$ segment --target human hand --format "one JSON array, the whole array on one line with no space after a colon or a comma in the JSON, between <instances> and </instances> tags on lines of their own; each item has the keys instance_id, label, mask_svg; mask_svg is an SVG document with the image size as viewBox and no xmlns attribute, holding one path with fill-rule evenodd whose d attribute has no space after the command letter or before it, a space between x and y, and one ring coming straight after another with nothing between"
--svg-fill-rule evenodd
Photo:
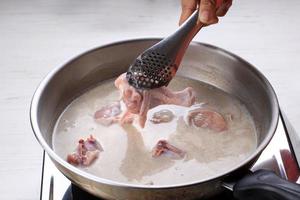
<instances>
[{"instance_id":1,"label":"human hand","mask_svg":"<svg viewBox=\"0 0 300 200\"><path fill-rule=\"evenodd\" d=\"M232 4L232 0L181 0L181 4L182 10L179 23L181 25L197 8L199 11L198 21L206 25L209 25L214 24L218 22L218 17L221 17L225 15Z\"/></svg>"}]
</instances>

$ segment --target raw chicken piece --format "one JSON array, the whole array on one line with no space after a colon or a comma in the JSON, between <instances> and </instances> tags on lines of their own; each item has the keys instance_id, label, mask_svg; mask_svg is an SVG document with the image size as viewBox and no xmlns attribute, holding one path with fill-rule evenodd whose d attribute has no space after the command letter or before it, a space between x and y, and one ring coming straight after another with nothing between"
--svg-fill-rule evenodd
<instances>
[{"instance_id":1,"label":"raw chicken piece","mask_svg":"<svg viewBox=\"0 0 300 200\"><path fill-rule=\"evenodd\" d=\"M120 91L121 98L125 104L129 112L135 114L139 114L140 109L143 97L140 92L139 92L133 87L129 85L126 78L126 74L121 74L115 81L115 85Z\"/></svg>"},{"instance_id":2,"label":"raw chicken piece","mask_svg":"<svg viewBox=\"0 0 300 200\"><path fill-rule=\"evenodd\" d=\"M174 158L183 158L185 154L185 152L174 146L170 144L165 140L159 140L157 144L155 146L152 151L152 156L154 157L158 157L163 154L166 153L171 153L170 155Z\"/></svg>"},{"instance_id":3,"label":"raw chicken piece","mask_svg":"<svg viewBox=\"0 0 300 200\"><path fill-rule=\"evenodd\" d=\"M217 132L221 132L227 130L227 125L226 121L222 115L212 110L207 109L203 108L199 108L189 111L187 118L189 125L193 124L197 127L206 128L208 128L212 130Z\"/></svg>"},{"instance_id":4,"label":"raw chicken piece","mask_svg":"<svg viewBox=\"0 0 300 200\"><path fill-rule=\"evenodd\" d=\"M147 115L148 110L156 106L163 104L171 104L185 106L189 107L194 104L195 100L195 93L193 89L189 87L181 91L174 92L166 87L156 88L157 89L138 91L134 87L130 86L126 78L126 74L122 74L117 78L115 82L115 86L120 90L121 98L124 102L126 106L128 113L135 114L139 116L139 123L141 127L144 127L146 121ZM129 116L132 117L132 116L125 113L120 121L126 121L126 119L123 119Z\"/></svg>"},{"instance_id":5,"label":"raw chicken piece","mask_svg":"<svg viewBox=\"0 0 300 200\"><path fill-rule=\"evenodd\" d=\"M151 122L155 124L162 123L166 123L172 121L173 117L174 119L174 115L170 110L164 109L162 110L161 110L157 112L155 112L150 120Z\"/></svg>"},{"instance_id":6,"label":"raw chicken piece","mask_svg":"<svg viewBox=\"0 0 300 200\"><path fill-rule=\"evenodd\" d=\"M119 100L118 102L114 102L110 105L105 106L100 109L101 110L96 111L94 115L94 119L99 123L105 126L108 126L112 124L113 123L118 122L119 118L119 116L117 116L121 114L121 108Z\"/></svg>"},{"instance_id":7,"label":"raw chicken piece","mask_svg":"<svg viewBox=\"0 0 300 200\"><path fill-rule=\"evenodd\" d=\"M73 165L77 166L78 165L87 166L91 165L94 160L98 158L100 152L103 151L102 147L98 141L91 135L90 136L90 137L85 140L81 139L78 141L78 145L76 150L77 151L73 153L68 155L67 158L67 162L68 162Z\"/></svg>"}]
</instances>

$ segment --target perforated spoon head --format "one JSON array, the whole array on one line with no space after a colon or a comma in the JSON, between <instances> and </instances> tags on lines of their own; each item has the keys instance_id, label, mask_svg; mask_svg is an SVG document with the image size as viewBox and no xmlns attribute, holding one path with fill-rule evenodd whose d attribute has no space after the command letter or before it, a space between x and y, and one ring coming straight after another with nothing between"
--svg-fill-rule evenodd
<instances>
[{"instance_id":1,"label":"perforated spoon head","mask_svg":"<svg viewBox=\"0 0 300 200\"><path fill-rule=\"evenodd\" d=\"M150 51L145 52L139 56L129 68L126 75L129 84L138 89L151 89L160 87L168 85L169 83L175 75L177 70L177 65L169 58L164 54L157 51Z\"/></svg>"},{"instance_id":2,"label":"perforated spoon head","mask_svg":"<svg viewBox=\"0 0 300 200\"><path fill-rule=\"evenodd\" d=\"M179 66L183 56L190 42L196 34L204 25L197 23L198 16L198 12L196 10L187 21L179 27L179 28L176 32L162 40L145 51L135 59L133 63L129 68L127 72L126 77L130 85L140 90L158 88L163 86L167 86L172 79L175 75Z\"/></svg>"}]
</instances>

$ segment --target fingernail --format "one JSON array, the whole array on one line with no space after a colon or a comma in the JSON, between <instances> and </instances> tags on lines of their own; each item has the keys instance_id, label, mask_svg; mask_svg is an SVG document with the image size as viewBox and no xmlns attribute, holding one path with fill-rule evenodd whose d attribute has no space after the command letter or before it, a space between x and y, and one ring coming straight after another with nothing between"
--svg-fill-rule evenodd
<instances>
[{"instance_id":1,"label":"fingernail","mask_svg":"<svg viewBox=\"0 0 300 200\"><path fill-rule=\"evenodd\" d=\"M204 23L207 23L209 20L210 16L210 12L206 10L204 10L200 15L200 21Z\"/></svg>"}]
</instances>

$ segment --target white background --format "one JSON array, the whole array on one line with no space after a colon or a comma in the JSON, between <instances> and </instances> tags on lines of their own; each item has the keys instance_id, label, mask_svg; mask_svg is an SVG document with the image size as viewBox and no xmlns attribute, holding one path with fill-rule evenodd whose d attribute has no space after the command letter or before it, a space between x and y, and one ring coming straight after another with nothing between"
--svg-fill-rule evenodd
<instances>
[{"instance_id":1,"label":"white background","mask_svg":"<svg viewBox=\"0 0 300 200\"><path fill-rule=\"evenodd\" d=\"M8 200L13 199L31 200L39 198L42 156L42 150L35 139L30 127L29 118L29 112L30 100L37 85L50 70L64 63L71 58L89 49L114 41L134 38L149 37L161 37L166 36L176 30L180 11L179 0L63 0L41 1L28 0L24 1L8 0L0 0L0 122L1 126L0 169L0 199ZM300 69L300 0L236 0L228 15L217 25L203 29L197 36L195 40L215 45L226 49L246 59L264 73L276 90L281 106L296 129L300 130L300 85L299 81Z\"/></svg>"}]
</instances>

